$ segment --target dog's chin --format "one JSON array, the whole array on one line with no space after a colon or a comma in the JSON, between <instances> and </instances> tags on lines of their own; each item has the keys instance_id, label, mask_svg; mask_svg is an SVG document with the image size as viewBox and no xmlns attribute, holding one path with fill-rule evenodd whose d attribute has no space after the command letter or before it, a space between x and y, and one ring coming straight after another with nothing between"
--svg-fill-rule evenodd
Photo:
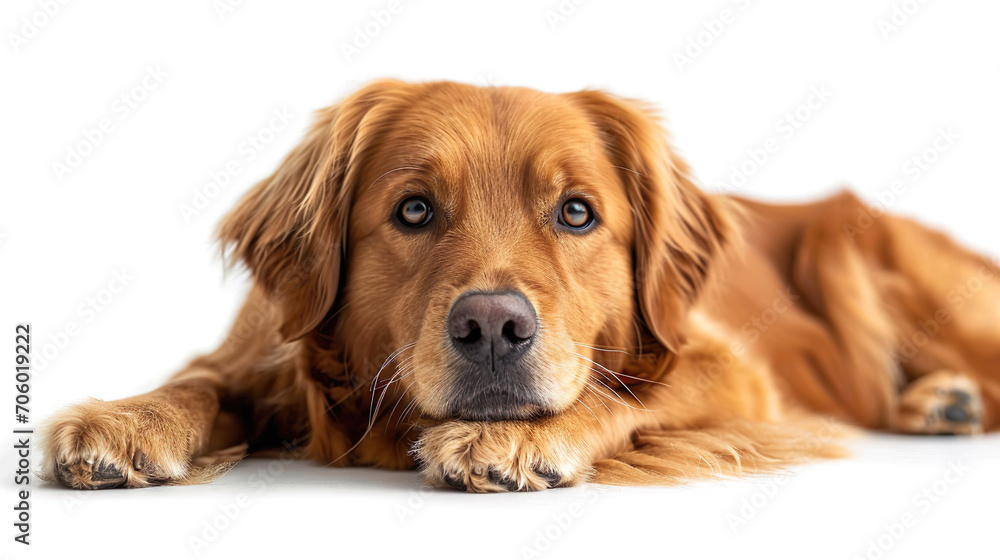
<instances>
[{"instance_id":1,"label":"dog's chin","mask_svg":"<svg viewBox=\"0 0 1000 560\"><path fill-rule=\"evenodd\" d=\"M450 385L445 391L447 396L441 409L445 417L467 421L482 421L527 420L549 415L555 412L539 381L537 370L523 362L499 363L494 371L485 372L471 364L460 363L453 366Z\"/></svg>"},{"instance_id":2,"label":"dog's chin","mask_svg":"<svg viewBox=\"0 0 1000 560\"><path fill-rule=\"evenodd\" d=\"M538 405L529 405L514 407L503 405L480 405L467 407L453 408L448 417L456 420L485 422L504 421L530 420L553 414L547 409Z\"/></svg>"},{"instance_id":3,"label":"dog's chin","mask_svg":"<svg viewBox=\"0 0 1000 560\"><path fill-rule=\"evenodd\" d=\"M467 421L499 421L530 420L553 414L551 408L534 395L521 392L516 392L486 388L474 393L465 393L453 396L449 401L447 414L449 418Z\"/></svg>"}]
</instances>

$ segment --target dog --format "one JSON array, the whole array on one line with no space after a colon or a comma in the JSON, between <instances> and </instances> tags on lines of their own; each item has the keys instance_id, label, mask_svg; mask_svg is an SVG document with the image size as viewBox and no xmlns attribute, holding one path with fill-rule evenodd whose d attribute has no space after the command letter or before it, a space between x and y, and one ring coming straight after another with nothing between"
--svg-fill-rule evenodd
<instances>
[{"instance_id":1,"label":"dog","mask_svg":"<svg viewBox=\"0 0 1000 560\"><path fill-rule=\"evenodd\" d=\"M318 114L314 126L272 175L253 187L219 225L218 236L228 263L246 267L254 283L226 341L150 393L117 401L88 401L66 409L47 422L43 476L71 488L90 489L200 483L216 479L245 454L284 454L336 465L420 470L426 484L475 492L531 491L588 481L624 485L655 484L769 471L807 460L843 455L841 438L860 428L910 434L977 434L1000 427L1000 289L997 264L910 220L877 212L847 190L811 204L778 206L699 190L648 105L597 91L552 94L523 88L375 81Z\"/></svg>"}]
</instances>

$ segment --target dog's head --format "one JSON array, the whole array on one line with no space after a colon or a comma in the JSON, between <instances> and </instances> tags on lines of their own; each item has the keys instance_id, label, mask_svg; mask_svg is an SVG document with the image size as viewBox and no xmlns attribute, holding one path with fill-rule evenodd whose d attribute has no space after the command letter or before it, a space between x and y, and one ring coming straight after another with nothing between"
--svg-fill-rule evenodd
<instances>
[{"instance_id":1,"label":"dog's head","mask_svg":"<svg viewBox=\"0 0 1000 560\"><path fill-rule=\"evenodd\" d=\"M522 418L559 411L571 405L617 354L603 351L635 349L644 333L651 334L665 349L675 351L683 342L684 318L728 229L717 202L689 183L686 166L670 152L662 130L643 106L593 91L557 95L516 88L482 88L452 83L409 84L387 80L369 85L338 104L319 113L318 122L272 177L258 184L221 225L220 236L283 310L281 335L292 340L322 327L343 343L349 367L375 372L389 352L392 373L427 416L487 420Z\"/></svg>"}]
</instances>

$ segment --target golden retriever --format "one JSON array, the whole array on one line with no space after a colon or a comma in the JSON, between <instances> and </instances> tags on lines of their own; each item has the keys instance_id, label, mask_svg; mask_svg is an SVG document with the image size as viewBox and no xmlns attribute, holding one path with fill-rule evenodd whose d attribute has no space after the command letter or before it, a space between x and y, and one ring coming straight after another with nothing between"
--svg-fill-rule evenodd
<instances>
[{"instance_id":1,"label":"golden retriever","mask_svg":"<svg viewBox=\"0 0 1000 560\"><path fill-rule=\"evenodd\" d=\"M837 437L849 426L917 434L974 434L1000 427L1000 292L996 264L909 220L879 213L848 192L809 205L779 206L699 191L646 105L594 91L553 95L523 88L378 81L319 113L314 127L271 176L255 186L223 221L218 235L228 256L251 271L254 286L224 345L195 361L156 391L115 402L92 401L70 407L49 421L44 448L46 477L79 490L211 481L245 454L280 450L328 464L420 469L427 484L476 492L540 490L587 480L615 484L664 484L683 479L771 470L810 458L840 455Z\"/></svg>"}]
</instances>

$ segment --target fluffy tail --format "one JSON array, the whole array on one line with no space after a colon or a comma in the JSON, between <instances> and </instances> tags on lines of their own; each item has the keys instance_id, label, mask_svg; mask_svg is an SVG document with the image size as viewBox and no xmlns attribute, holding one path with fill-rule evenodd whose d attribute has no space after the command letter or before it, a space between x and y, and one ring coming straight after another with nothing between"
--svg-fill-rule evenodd
<instances>
[{"instance_id":1,"label":"fluffy tail","mask_svg":"<svg viewBox=\"0 0 1000 560\"><path fill-rule=\"evenodd\" d=\"M771 423L735 420L722 425L694 430L650 431L640 432L633 440L633 447L615 457L597 462L591 482L614 485L670 485L698 479L718 478L780 471L789 466L820 458L840 458L848 454L836 441L852 433L849 428L828 420L805 419L787 423Z\"/></svg>"}]
</instances>

